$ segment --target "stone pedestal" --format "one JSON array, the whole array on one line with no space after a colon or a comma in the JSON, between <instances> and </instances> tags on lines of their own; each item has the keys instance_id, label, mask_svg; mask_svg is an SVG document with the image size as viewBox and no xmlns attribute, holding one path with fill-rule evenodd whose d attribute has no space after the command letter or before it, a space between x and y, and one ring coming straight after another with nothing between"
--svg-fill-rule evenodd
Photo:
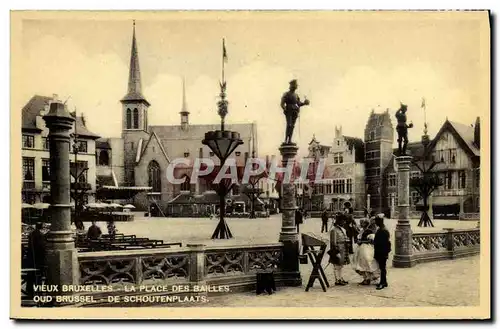
<instances>
[{"instance_id":1,"label":"stone pedestal","mask_svg":"<svg viewBox=\"0 0 500 329\"><path fill-rule=\"evenodd\" d=\"M68 295L61 292L61 285L75 285L79 283L79 270L77 254L74 242L74 235L71 229L70 181L70 136L69 132L75 120L67 111L64 104L58 101L50 103L50 112L43 117L49 130L51 181L51 204L50 208L51 220L51 227L47 237L47 284L59 285L59 292L55 295ZM63 301L57 302L54 297L54 306L59 306L72 303Z\"/></svg>"},{"instance_id":2,"label":"stone pedestal","mask_svg":"<svg viewBox=\"0 0 500 329\"><path fill-rule=\"evenodd\" d=\"M282 201L282 224L279 241L284 244L283 259L283 264L282 268L285 276L286 276L286 285L297 286L302 284L299 268L299 235L296 229L295 220L295 213L297 209L295 187L293 183L284 179L282 186L281 203ZM282 156L282 166L286 167L289 161L293 161L299 148L293 143L291 144L282 144L279 150Z\"/></svg>"},{"instance_id":3,"label":"stone pedestal","mask_svg":"<svg viewBox=\"0 0 500 329\"><path fill-rule=\"evenodd\" d=\"M398 211L399 215L395 233L395 247L393 261L393 267L410 267L413 265L411 260L412 252L412 232L409 217L410 206L409 189L410 191L409 182L410 174L411 156L401 156L396 158L397 167L398 199Z\"/></svg>"}]
</instances>

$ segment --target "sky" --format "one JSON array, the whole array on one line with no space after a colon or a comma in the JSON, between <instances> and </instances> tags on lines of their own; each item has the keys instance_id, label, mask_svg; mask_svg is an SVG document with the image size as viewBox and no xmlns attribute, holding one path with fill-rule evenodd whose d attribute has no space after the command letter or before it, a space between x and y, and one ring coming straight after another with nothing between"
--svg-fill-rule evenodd
<instances>
[{"instance_id":1,"label":"sky","mask_svg":"<svg viewBox=\"0 0 500 329\"><path fill-rule=\"evenodd\" d=\"M136 32L144 95L151 104L148 123L156 125L179 124L182 99L182 78L186 81L187 102L191 124L220 123L216 109L218 82L221 76L222 38L226 40L228 59L226 66L227 93L229 102L228 123L257 122L259 153L263 155L279 154L278 148L284 137L285 119L279 103L291 79L298 79L300 96L307 96L312 105L303 108L293 135L303 156L313 135L323 144L332 144L335 126L341 125L344 135L363 138L365 125L372 109L379 113L388 109L395 123L394 115L401 101L409 106L408 119L416 125L409 133L410 140L419 140L423 130L424 112L421 108L422 96L426 99L429 132L432 137L447 119L472 125L489 92L480 87L490 69L481 53L488 46L480 42L481 25L475 13L394 14L346 13L284 13L254 12L220 13L160 13L153 15L123 13L117 16L101 13L66 16L62 14L23 19L18 50L19 74L14 77L22 87L17 90L12 106L20 109L34 94L47 95L58 94L60 99L67 100L68 108L85 114L88 128L103 137L119 137L121 132L122 108L119 100L126 94L132 34L132 20L136 18Z\"/></svg>"}]
</instances>

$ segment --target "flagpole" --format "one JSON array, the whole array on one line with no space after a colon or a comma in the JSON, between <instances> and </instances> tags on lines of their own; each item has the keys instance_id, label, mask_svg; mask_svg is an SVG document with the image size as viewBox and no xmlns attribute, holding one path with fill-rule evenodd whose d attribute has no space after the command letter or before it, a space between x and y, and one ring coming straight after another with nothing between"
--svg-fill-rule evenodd
<instances>
[{"instance_id":1,"label":"flagpole","mask_svg":"<svg viewBox=\"0 0 500 329\"><path fill-rule=\"evenodd\" d=\"M223 46L223 50L222 63L222 83L226 82L225 81L224 69L225 67L225 39L223 38L222 42Z\"/></svg>"}]
</instances>

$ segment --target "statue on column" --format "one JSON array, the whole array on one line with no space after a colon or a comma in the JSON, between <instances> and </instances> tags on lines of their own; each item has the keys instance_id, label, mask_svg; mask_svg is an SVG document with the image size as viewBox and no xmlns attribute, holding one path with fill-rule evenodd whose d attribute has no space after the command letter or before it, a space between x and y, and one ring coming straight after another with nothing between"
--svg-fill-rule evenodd
<instances>
[{"instance_id":1,"label":"statue on column","mask_svg":"<svg viewBox=\"0 0 500 329\"><path fill-rule=\"evenodd\" d=\"M401 103L400 109L397 111L395 115L397 119L397 125L396 129L398 136L398 147L399 155L402 156L406 154L406 150L408 142L408 128L413 128L413 123L407 124L407 118L406 114L407 110L407 105Z\"/></svg>"},{"instance_id":2,"label":"statue on column","mask_svg":"<svg viewBox=\"0 0 500 329\"><path fill-rule=\"evenodd\" d=\"M302 106L311 104L307 98L301 103L299 96L294 92L297 90L298 86L297 80L295 79L289 82L289 91L284 93L281 99L281 108L283 109L286 119L286 123L285 144L292 144L292 136L296 121L299 115L300 109Z\"/></svg>"}]
</instances>

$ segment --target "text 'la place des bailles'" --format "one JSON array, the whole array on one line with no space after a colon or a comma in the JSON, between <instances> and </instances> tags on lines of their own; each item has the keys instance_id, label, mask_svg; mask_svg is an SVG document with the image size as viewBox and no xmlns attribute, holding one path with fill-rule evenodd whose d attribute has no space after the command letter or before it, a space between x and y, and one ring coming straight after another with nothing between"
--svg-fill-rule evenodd
<instances>
[{"instance_id":1,"label":"text 'la place des bailles'","mask_svg":"<svg viewBox=\"0 0 500 329\"><path fill-rule=\"evenodd\" d=\"M137 292L135 291L144 292L196 292L219 293L230 292L229 286L225 285L192 285L194 286L186 285L152 285L130 286L116 287L105 285L60 285L62 286L54 285L35 285L34 288L35 292L110 292L122 290L128 292Z\"/></svg>"}]
</instances>

